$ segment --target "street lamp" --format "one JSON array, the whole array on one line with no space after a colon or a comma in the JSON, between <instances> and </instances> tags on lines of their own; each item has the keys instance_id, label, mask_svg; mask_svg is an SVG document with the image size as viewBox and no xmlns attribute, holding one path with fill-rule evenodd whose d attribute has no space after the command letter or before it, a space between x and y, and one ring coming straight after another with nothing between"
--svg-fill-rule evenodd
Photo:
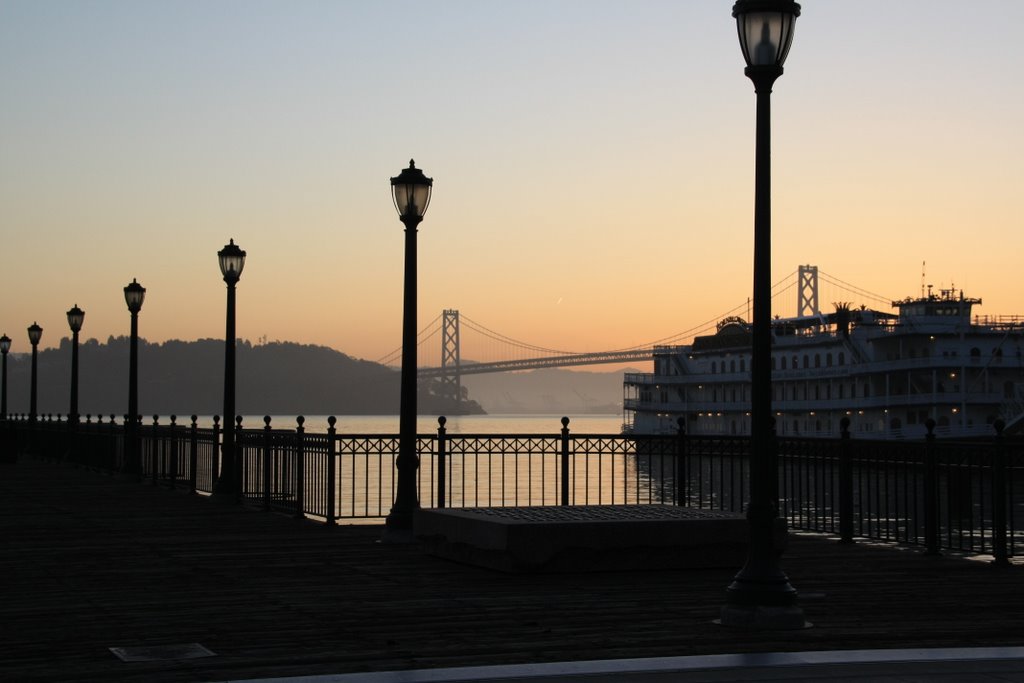
<instances>
[{"instance_id":1,"label":"street lamp","mask_svg":"<svg viewBox=\"0 0 1024 683\"><path fill-rule=\"evenodd\" d=\"M399 451L396 463L398 480L395 500L386 521L385 540L400 542L412 540L413 515L419 504L416 483L419 464L416 435L417 402L416 398L417 275L416 234L430 201L433 183L410 159L410 166L391 180L393 199L401 221L405 227L405 251L402 356L400 401Z\"/></svg>"},{"instance_id":2,"label":"street lamp","mask_svg":"<svg viewBox=\"0 0 1024 683\"><path fill-rule=\"evenodd\" d=\"M30 410L29 419L33 424L37 419L37 349L41 336L43 330L35 321L27 330L32 350L31 373L30 404Z\"/></svg>"},{"instance_id":3,"label":"street lamp","mask_svg":"<svg viewBox=\"0 0 1024 683\"><path fill-rule=\"evenodd\" d=\"M124 288L124 295L126 303L131 315L129 381L129 391L128 410L125 427L127 440L125 470L131 474L141 474L141 457L138 440L138 424L139 420L138 401L138 316L144 300L146 290L133 278L132 282Z\"/></svg>"},{"instance_id":4,"label":"street lamp","mask_svg":"<svg viewBox=\"0 0 1024 683\"><path fill-rule=\"evenodd\" d=\"M84 321L85 312L76 305L67 312L67 320L72 333L72 350L69 422L74 426L78 421L78 368L79 334Z\"/></svg>"},{"instance_id":5,"label":"street lamp","mask_svg":"<svg viewBox=\"0 0 1024 683\"><path fill-rule=\"evenodd\" d=\"M722 625L774 629L792 629L805 627L803 613L796 604L797 594L779 565L780 545L775 532L784 533L784 522L777 520L778 478L778 456L771 409L771 232L770 93L775 80L783 74L783 65L791 45L795 22L800 13L800 5L790 0L737 0L732 11L736 20L740 45L746 64L745 74L754 84L756 96L756 122L752 354L751 365L751 499L746 512L751 532L747 561L727 590L727 602L720 613Z\"/></svg>"},{"instance_id":6,"label":"street lamp","mask_svg":"<svg viewBox=\"0 0 1024 683\"><path fill-rule=\"evenodd\" d=\"M0 353L2 353L2 393L0 393L0 419L7 420L7 357L12 341L5 333L0 338Z\"/></svg>"},{"instance_id":7,"label":"street lamp","mask_svg":"<svg viewBox=\"0 0 1024 683\"><path fill-rule=\"evenodd\" d=\"M221 450L222 467L214 490L215 494L233 496L238 494L240 470L236 461L235 440L235 351L236 343L235 320L236 315L235 300L236 285L244 267L246 252L238 247L232 240L218 252L219 266L227 288L224 389L224 425Z\"/></svg>"}]
</instances>

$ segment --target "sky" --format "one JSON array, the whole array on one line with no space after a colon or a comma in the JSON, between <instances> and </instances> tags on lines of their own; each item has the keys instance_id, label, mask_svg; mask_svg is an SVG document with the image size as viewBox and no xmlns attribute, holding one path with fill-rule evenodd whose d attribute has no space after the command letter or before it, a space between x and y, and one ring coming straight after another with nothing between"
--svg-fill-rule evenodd
<instances>
[{"instance_id":1,"label":"sky","mask_svg":"<svg viewBox=\"0 0 1024 683\"><path fill-rule=\"evenodd\" d=\"M238 337L321 344L376 361L401 344L404 233L391 200L389 181L413 159L434 181L434 196L418 236L419 326L451 307L503 334L544 347L580 351L622 348L672 336L730 310L751 296L755 93L745 77L730 2L707 0L439 0L435 2L311 0L0 0L0 332L13 337L15 353L29 350L25 327L38 320L45 348L70 335L64 312L76 303L87 312L82 338L127 335L130 321L121 290L134 277L148 289L138 327L148 341L224 337L225 293L215 254L231 238L249 253L238 289ZM1023 3L1016 0L857 0L806 0L786 67L772 94L773 280L811 263L830 275L891 299L920 294L924 261L927 284L958 287L985 302L978 314L1024 314L1022 189L1024 185Z\"/></svg>"}]
</instances>

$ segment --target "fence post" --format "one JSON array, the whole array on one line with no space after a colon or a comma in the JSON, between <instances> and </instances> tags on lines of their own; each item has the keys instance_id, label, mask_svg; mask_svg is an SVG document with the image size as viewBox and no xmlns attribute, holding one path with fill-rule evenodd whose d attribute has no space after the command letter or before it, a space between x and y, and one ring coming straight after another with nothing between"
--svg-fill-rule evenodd
<instances>
[{"instance_id":1,"label":"fence post","mask_svg":"<svg viewBox=\"0 0 1024 683\"><path fill-rule=\"evenodd\" d=\"M264 510L271 510L273 484L272 479L272 448L271 417L268 415L263 418L265 426L264 428L262 454L263 482L263 506Z\"/></svg>"},{"instance_id":2,"label":"fence post","mask_svg":"<svg viewBox=\"0 0 1024 683\"><path fill-rule=\"evenodd\" d=\"M131 424L129 414L123 414L122 432L122 461L121 463L122 471L134 475L140 482L142 478L141 455L135 450L132 436L133 432L133 425Z\"/></svg>"},{"instance_id":3,"label":"fence post","mask_svg":"<svg viewBox=\"0 0 1024 683\"><path fill-rule=\"evenodd\" d=\"M191 419L189 457L189 494L196 494L197 488L197 473L198 451L198 433L197 415L192 414Z\"/></svg>"},{"instance_id":4,"label":"fence post","mask_svg":"<svg viewBox=\"0 0 1024 683\"><path fill-rule=\"evenodd\" d=\"M993 537L993 564L1000 566L1010 566L1007 549L1006 480L1006 458L1003 434L1005 423L1002 419L998 419L993 423L996 433L992 461L992 498L993 510L992 515Z\"/></svg>"},{"instance_id":5,"label":"fence post","mask_svg":"<svg viewBox=\"0 0 1024 683\"><path fill-rule=\"evenodd\" d=\"M81 454L78 445L77 422L69 412L65 429L66 431L65 438L67 446L64 450L65 457L77 467L82 467Z\"/></svg>"},{"instance_id":6,"label":"fence post","mask_svg":"<svg viewBox=\"0 0 1024 683\"><path fill-rule=\"evenodd\" d=\"M170 443L169 466L169 480L170 489L173 490L176 488L176 483L178 464L178 443L177 434L176 415L172 414L170 417L170 435L169 439Z\"/></svg>"},{"instance_id":7,"label":"fence post","mask_svg":"<svg viewBox=\"0 0 1024 683\"><path fill-rule=\"evenodd\" d=\"M437 507L442 509L446 507L446 501L445 497L446 489L446 417L441 415L438 419L437 441L438 439L437 452Z\"/></svg>"},{"instance_id":8,"label":"fence post","mask_svg":"<svg viewBox=\"0 0 1024 683\"><path fill-rule=\"evenodd\" d=\"M680 416L677 420L677 427L678 425L676 444L675 501L676 506L684 506L687 504L686 495L686 488L687 480L685 471L686 449L685 418Z\"/></svg>"},{"instance_id":9,"label":"fence post","mask_svg":"<svg viewBox=\"0 0 1024 683\"><path fill-rule=\"evenodd\" d=\"M336 435L336 417L332 415L328 417L327 462L327 496L326 525L334 525L336 521L336 457L335 453Z\"/></svg>"},{"instance_id":10,"label":"fence post","mask_svg":"<svg viewBox=\"0 0 1024 683\"><path fill-rule=\"evenodd\" d=\"M853 503L853 471L851 435L849 431L850 421L849 417L844 416L840 421L841 435L839 459L839 520L840 544L854 544Z\"/></svg>"},{"instance_id":11,"label":"fence post","mask_svg":"<svg viewBox=\"0 0 1024 683\"><path fill-rule=\"evenodd\" d=\"M301 415L296 418L297 425L296 432L297 437L296 450L296 509L295 516L300 518L304 517L304 479L305 461L304 452L304 424L305 418Z\"/></svg>"},{"instance_id":12,"label":"fence post","mask_svg":"<svg viewBox=\"0 0 1024 683\"><path fill-rule=\"evenodd\" d=\"M561 420L562 427L561 432L561 499L560 504L567 507L570 503L570 483L569 468L570 464L569 451L569 428L568 426L570 421L568 417L562 417Z\"/></svg>"},{"instance_id":13,"label":"fence post","mask_svg":"<svg viewBox=\"0 0 1024 683\"><path fill-rule=\"evenodd\" d=\"M220 435L221 431L220 420L220 416L213 414L213 450L211 458L211 491L216 485L219 475L219 460L221 451L220 446Z\"/></svg>"},{"instance_id":14,"label":"fence post","mask_svg":"<svg viewBox=\"0 0 1024 683\"><path fill-rule=\"evenodd\" d=\"M126 446L124 437L125 431L123 428L119 429L116 423L116 414L110 414L109 426L106 432L107 442L110 447L110 466L113 471L122 472L126 471Z\"/></svg>"},{"instance_id":15,"label":"fence post","mask_svg":"<svg viewBox=\"0 0 1024 683\"><path fill-rule=\"evenodd\" d=\"M158 485L159 468L158 459L160 442L158 428L158 415L153 415L153 422L149 444L151 467L151 482L154 487Z\"/></svg>"},{"instance_id":16,"label":"fence post","mask_svg":"<svg viewBox=\"0 0 1024 683\"><path fill-rule=\"evenodd\" d=\"M926 422L927 433L926 438L925 461L924 514L926 555L939 555L939 528L938 519L939 513L938 478L938 469L936 456L934 428L936 423L934 419L928 418Z\"/></svg>"},{"instance_id":17,"label":"fence post","mask_svg":"<svg viewBox=\"0 0 1024 683\"><path fill-rule=\"evenodd\" d=\"M247 485L250 484L249 479L249 471L244 460L244 451L241 445L243 434L243 415L235 415L235 426L232 447L232 454L236 487L239 496L238 500L243 500L247 498Z\"/></svg>"}]
</instances>

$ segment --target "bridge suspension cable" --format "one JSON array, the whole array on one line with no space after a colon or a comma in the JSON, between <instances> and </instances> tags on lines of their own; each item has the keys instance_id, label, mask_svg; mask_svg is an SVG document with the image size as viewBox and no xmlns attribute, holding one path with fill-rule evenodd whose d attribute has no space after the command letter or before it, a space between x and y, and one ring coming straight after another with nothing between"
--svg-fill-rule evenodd
<instances>
[{"instance_id":1,"label":"bridge suspension cable","mask_svg":"<svg viewBox=\"0 0 1024 683\"><path fill-rule=\"evenodd\" d=\"M819 271L819 276L823 278L827 283L837 287L846 291L887 307L891 307L893 299L868 291L844 281L823 271Z\"/></svg>"},{"instance_id":2,"label":"bridge suspension cable","mask_svg":"<svg viewBox=\"0 0 1024 683\"><path fill-rule=\"evenodd\" d=\"M461 314L461 322L474 331L497 342L511 345L521 349L526 350L558 355L573 355L579 353L572 351L558 350L542 347L517 340L492 330L481 324L470 319L465 314Z\"/></svg>"},{"instance_id":3,"label":"bridge suspension cable","mask_svg":"<svg viewBox=\"0 0 1024 683\"><path fill-rule=\"evenodd\" d=\"M421 329L417 335L417 347L426 341L440 332L442 315L438 315L437 317ZM399 360L402 350L401 345L376 361L376 363L383 365L389 365L394 363Z\"/></svg>"},{"instance_id":4,"label":"bridge suspension cable","mask_svg":"<svg viewBox=\"0 0 1024 683\"><path fill-rule=\"evenodd\" d=\"M748 300L698 325L673 335L649 342L628 347L617 350L626 351L669 345L695 336L702 332L715 328L718 322L724 318L738 313L751 305ZM796 286L794 277L798 271L794 270L772 286L772 300Z\"/></svg>"}]
</instances>

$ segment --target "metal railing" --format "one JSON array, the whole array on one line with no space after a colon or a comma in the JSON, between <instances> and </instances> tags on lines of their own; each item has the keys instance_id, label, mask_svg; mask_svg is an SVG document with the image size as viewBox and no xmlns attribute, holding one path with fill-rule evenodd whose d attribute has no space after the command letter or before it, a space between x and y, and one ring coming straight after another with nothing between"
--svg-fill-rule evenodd
<instances>
[{"instance_id":1,"label":"metal railing","mask_svg":"<svg viewBox=\"0 0 1024 683\"><path fill-rule=\"evenodd\" d=\"M1024 548L1024 441L996 433L982 441L936 440L932 423L927 439L916 441L851 440L845 424L839 439L777 437L763 447L779 449L778 510L792 529L838 534L849 543L856 537L925 547L932 554L945 550L992 555L1001 562ZM659 436L572 434L566 417L560 430L549 434L447 435L443 417L436 433L418 435L418 493L422 507L478 507L608 504L666 504L743 513L749 496L751 447L750 438L677 434ZM262 429L244 428L238 418L237 440L242 498L260 507L335 523L338 519L381 518L388 515L397 485L394 461L398 450L398 435L337 434L335 418L330 418L326 432L308 432L301 416L293 429L274 428L266 417ZM193 415L190 424L179 424L173 415L167 424L156 418L139 428L141 480L200 493L211 493L219 470L220 425L201 429ZM45 417L34 423L18 415L0 423L7 451L62 459L81 466L103 470L125 470L127 448L124 424L87 417L77 425Z\"/></svg>"}]
</instances>

